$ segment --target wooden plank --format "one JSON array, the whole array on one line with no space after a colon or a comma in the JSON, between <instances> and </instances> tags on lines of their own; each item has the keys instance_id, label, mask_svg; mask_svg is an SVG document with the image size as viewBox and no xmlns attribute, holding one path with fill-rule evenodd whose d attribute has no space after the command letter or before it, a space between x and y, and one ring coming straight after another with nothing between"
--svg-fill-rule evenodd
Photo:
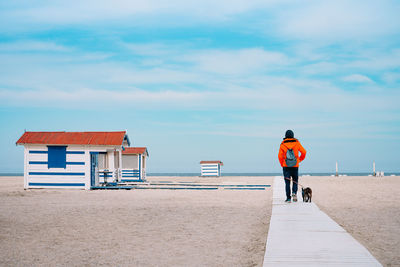
<instances>
[{"instance_id":1,"label":"wooden plank","mask_svg":"<svg viewBox=\"0 0 400 267\"><path fill-rule=\"evenodd\" d=\"M302 203L301 194L297 203L285 203L285 190L283 177L275 177L273 189L273 205L271 218L264 259L263 266L383 266L370 254L371 253L328 216L324 213L313 203Z\"/></svg>"}]
</instances>

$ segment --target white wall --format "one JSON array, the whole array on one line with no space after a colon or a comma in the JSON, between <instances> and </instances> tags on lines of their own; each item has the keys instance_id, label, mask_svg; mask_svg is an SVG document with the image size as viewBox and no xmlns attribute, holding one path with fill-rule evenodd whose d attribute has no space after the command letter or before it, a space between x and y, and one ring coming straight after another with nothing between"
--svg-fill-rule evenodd
<instances>
[{"instance_id":1,"label":"white wall","mask_svg":"<svg viewBox=\"0 0 400 267\"><path fill-rule=\"evenodd\" d=\"M201 164L201 176L220 176L219 166L218 165L220 164L214 163L216 164L210 163L206 164Z\"/></svg>"},{"instance_id":2,"label":"white wall","mask_svg":"<svg viewBox=\"0 0 400 267\"><path fill-rule=\"evenodd\" d=\"M138 159L139 155L134 155L136 154L130 155L123 154L122 157L122 168L125 169L139 169L139 161Z\"/></svg>"},{"instance_id":3,"label":"white wall","mask_svg":"<svg viewBox=\"0 0 400 267\"><path fill-rule=\"evenodd\" d=\"M25 166L24 177L24 188L46 188L50 187L55 188L73 188L90 189L90 152L103 152L110 151L108 159L109 161L109 166L114 166L114 150L121 150L121 147L105 146L85 146L71 145L67 146L66 162L67 162L66 168L48 168L48 156L47 152L48 150L47 145L25 145L24 154L24 162ZM80 154L70 154L67 152L84 152ZM47 153L35 153L31 151L42 151Z\"/></svg>"},{"instance_id":4,"label":"white wall","mask_svg":"<svg viewBox=\"0 0 400 267\"><path fill-rule=\"evenodd\" d=\"M66 168L48 168L47 162L48 160L48 153L43 153L37 154L38 151L47 152L48 150L47 145L27 145L25 149L25 178L26 176L25 188L39 188L46 187L69 188L85 188L87 181L87 170L86 166L90 165L90 161L89 157L83 148L79 147L67 147L67 152L66 159L67 163ZM68 154L68 152L84 152L84 154ZM81 165L72 165L72 163L77 163ZM90 180L90 173L89 174L89 182ZM90 166L89 167L90 172Z\"/></svg>"},{"instance_id":5,"label":"white wall","mask_svg":"<svg viewBox=\"0 0 400 267\"><path fill-rule=\"evenodd\" d=\"M145 180L146 176L146 158L147 157L142 154L132 154L128 155L124 154L126 155L122 155L122 181L130 181Z\"/></svg>"}]
</instances>

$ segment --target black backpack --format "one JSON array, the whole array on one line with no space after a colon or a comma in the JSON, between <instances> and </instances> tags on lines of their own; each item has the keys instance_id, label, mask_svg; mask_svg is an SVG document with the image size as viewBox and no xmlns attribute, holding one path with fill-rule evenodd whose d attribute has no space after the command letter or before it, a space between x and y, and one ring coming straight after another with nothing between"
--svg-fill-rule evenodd
<instances>
[{"instance_id":1,"label":"black backpack","mask_svg":"<svg viewBox=\"0 0 400 267\"><path fill-rule=\"evenodd\" d=\"M296 166L297 162L297 159L294 153L293 149L289 149L288 147L286 154L286 158L285 160L287 167L292 167Z\"/></svg>"}]
</instances>

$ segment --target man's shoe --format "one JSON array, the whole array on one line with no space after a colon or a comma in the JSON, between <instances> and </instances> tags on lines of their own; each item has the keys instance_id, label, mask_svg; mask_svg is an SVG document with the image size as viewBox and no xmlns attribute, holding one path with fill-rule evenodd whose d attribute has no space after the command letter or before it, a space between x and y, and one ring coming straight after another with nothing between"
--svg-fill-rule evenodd
<instances>
[{"instance_id":1,"label":"man's shoe","mask_svg":"<svg viewBox=\"0 0 400 267\"><path fill-rule=\"evenodd\" d=\"M291 203L291 199L286 199L285 202L287 203Z\"/></svg>"},{"instance_id":2,"label":"man's shoe","mask_svg":"<svg viewBox=\"0 0 400 267\"><path fill-rule=\"evenodd\" d=\"M297 202L297 195L295 194L292 195L293 201L293 202Z\"/></svg>"}]
</instances>

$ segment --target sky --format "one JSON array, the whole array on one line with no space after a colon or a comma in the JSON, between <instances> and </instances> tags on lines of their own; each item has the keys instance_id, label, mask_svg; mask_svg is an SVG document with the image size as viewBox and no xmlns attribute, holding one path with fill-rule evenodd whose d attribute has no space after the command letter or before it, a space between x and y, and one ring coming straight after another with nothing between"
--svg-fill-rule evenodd
<instances>
[{"instance_id":1,"label":"sky","mask_svg":"<svg viewBox=\"0 0 400 267\"><path fill-rule=\"evenodd\" d=\"M374 160L378 171L400 172L400 1L358 1L214 0L193 1L189 0L105 1L101 0L75 1L0 1L0 172L23 172L23 147L14 145L24 131L114 131L126 130L133 146L147 146L150 155L147 168L149 173L200 172L200 160L220 160L224 162L223 173L265 173L282 171L277 158L280 143L287 129L292 129L307 151L306 159L300 166L302 172L334 172L337 161L342 172L371 172Z\"/></svg>"}]
</instances>

